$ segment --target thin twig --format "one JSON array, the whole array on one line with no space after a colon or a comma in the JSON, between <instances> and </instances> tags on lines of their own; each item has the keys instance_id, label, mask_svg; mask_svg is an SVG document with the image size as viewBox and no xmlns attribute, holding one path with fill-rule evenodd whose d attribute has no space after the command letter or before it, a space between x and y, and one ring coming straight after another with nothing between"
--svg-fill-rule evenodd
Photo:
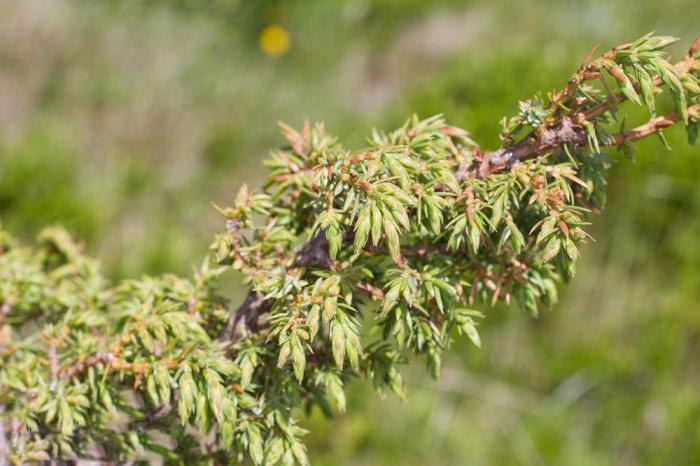
<instances>
[{"instance_id":1,"label":"thin twig","mask_svg":"<svg viewBox=\"0 0 700 466\"><path fill-rule=\"evenodd\" d=\"M475 161L470 171L482 178L509 168L517 162L538 156L556 148L582 140L585 142L586 132L580 125L572 125L573 115L565 115L552 122L534 129L518 142L487 153ZM629 43L606 52L603 56L587 65L581 67L572 77L563 90L553 96L553 101L563 103L573 92L581 82L594 78L593 72L604 66L605 60L609 60L615 52L629 47ZM618 93L575 115L575 119L583 121L591 121L611 110L628 99L623 93ZM682 60L673 65L679 72L685 73L700 69L700 61L694 57L700 47L700 37L698 37ZM640 128L648 130L654 125L657 129L653 133L678 122L675 118L668 119L672 114L648 122ZM624 136L616 135L618 143L633 139L637 133L641 137L648 135L635 129ZM664 83L660 76L655 76L652 81L656 88Z\"/></svg>"},{"instance_id":2,"label":"thin twig","mask_svg":"<svg viewBox=\"0 0 700 466\"><path fill-rule=\"evenodd\" d=\"M653 119L648 122L633 129L612 135L612 142L608 145L619 145L623 143L638 140L657 133L681 121L681 117L676 111L663 116ZM697 118L700 114L700 104L696 104L688 107L688 115L692 118Z\"/></svg>"},{"instance_id":3,"label":"thin twig","mask_svg":"<svg viewBox=\"0 0 700 466\"><path fill-rule=\"evenodd\" d=\"M508 169L519 162L537 157L567 145L571 147L581 147L587 143L587 135L585 129L579 124L575 123L569 118L565 116L560 127L545 130L536 138L522 140L513 146L502 148L489 154L484 159L477 169L478 176L482 178ZM601 141L601 146L618 146L625 142L634 141L659 132L681 121L680 117L675 111L666 115L655 118L633 129L613 134L610 138ZM692 118L697 118L700 113L700 104L688 107L688 115Z\"/></svg>"}]
</instances>

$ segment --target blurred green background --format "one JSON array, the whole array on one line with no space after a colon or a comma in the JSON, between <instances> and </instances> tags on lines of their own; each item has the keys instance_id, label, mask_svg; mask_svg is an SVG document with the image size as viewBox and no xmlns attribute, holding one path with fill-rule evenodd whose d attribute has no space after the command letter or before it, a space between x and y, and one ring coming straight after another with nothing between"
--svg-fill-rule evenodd
<instances>
[{"instance_id":1,"label":"blurred green background","mask_svg":"<svg viewBox=\"0 0 700 466\"><path fill-rule=\"evenodd\" d=\"M415 111L422 116L443 112L452 123L469 129L484 148L497 146L498 120L516 109L518 101L563 83L592 45L613 46L653 30L685 39L673 52L678 58L700 30L697 0L443 1L414 0L302 1L200 0L0 0L0 218L4 227L29 240L42 226L60 222L86 241L88 251L102 259L106 273L113 278L168 271L184 274L205 254L213 233L223 227L210 202L227 203L241 184L258 185L263 174L259 160L279 142L276 125L280 119L298 127L305 117L325 121L329 130L357 148L374 125L389 130ZM489 309L480 351L460 344L446 362L442 378L436 382L426 377L420 362L406 369L409 387L408 401L380 400L363 381L354 383L347 414L329 422L316 413L305 420L314 465L700 465L700 152L686 146L682 129L667 134L674 150L667 153L657 140L643 141L635 161L616 164L609 185L610 203L593 228L597 242L587 246L577 278L565 291L559 307L535 319L516 309ZM241 299L232 278L228 295Z\"/></svg>"}]
</instances>

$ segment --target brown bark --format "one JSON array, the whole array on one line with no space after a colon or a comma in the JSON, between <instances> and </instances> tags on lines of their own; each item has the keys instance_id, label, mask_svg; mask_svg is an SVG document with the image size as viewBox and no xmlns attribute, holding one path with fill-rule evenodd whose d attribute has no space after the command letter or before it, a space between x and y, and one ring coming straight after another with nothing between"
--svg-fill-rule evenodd
<instances>
[{"instance_id":1,"label":"brown bark","mask_svg":"<svg viewBox=\"0 0 700 466\"><path fill-rule=\"evenodd\" d=\"M535 132L516 143L485 154L481 161L472 168L478 177L483 178L495 173L504 171L512 167L516 163L543 155L554 150L563 148L565 144L573 148L580 147L587 143L587 134L585 128L580 124L573 122L569 117L564 117L558 126ZM659 132L681 121L679 113L674 112L663 116L655 118L633 129L613 134L609 139L600 141L600 145L611 146L618 146L625 142L634 141ZM688 113L691 118L697 118L700 113L700 104L688 107Z\"/></svg>"}]
</instances>

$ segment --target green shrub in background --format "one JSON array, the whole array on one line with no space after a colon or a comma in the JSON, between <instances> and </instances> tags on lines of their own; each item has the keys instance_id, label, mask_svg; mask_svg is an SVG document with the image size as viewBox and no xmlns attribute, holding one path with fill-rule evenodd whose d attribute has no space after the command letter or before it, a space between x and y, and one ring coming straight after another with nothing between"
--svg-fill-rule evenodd
<instances>
[{"instance_id":1,"label":"green shrub in background","mask_svg":"<svg viewBox=\"0 0 700 466\"><path fill-rule=\"evenodd\" d=\"M425 356L433 377L439 377L442 353L460 333L479 346L475 308L515 301L534 314L556 301L556 283L573 276L579 243L590 237L584 230L588 211L602 207L610 147L630 156L634 142L682 122L692 144L697 135L700 88L697 80L699 39L675 65L668 62L663 51L674 38L647 36L593 58L593 49L563 89L522 102L518 115L502 121L502 148L484 152L465 132L437 117L421 121L414 117L393 133L373 132L368 149L348 152L319 125L298 131L282 126L289 146L273 153L266 189L258 193L240 189L234 207L220 209L227 219L226 230L213 244L218 263L242 271L251 290L239 309L231 313L210 283L224 268L211 270L206 263L190 282L171 276L126 282L114 288L106 287L95 266L60 229L45 232L42 251L26 251L4 238L3 341L3 428L12 438L2 438L5 457L11 460L83 459L118 460L154 453L174 462L228 462L247 454L255 464L307 463L301 430L292 417L294 408L318 406L328 413L345 410L344 384L359 374L369 378L379 392L389 389L402 397L404 387L397 366L413 355ZM628 100L645 108L650 114L642 124L626 129L626 118L616 118L619 106ZM658 108L671 104L676 110L662 115Z\"/></svg>"}]
</instances>

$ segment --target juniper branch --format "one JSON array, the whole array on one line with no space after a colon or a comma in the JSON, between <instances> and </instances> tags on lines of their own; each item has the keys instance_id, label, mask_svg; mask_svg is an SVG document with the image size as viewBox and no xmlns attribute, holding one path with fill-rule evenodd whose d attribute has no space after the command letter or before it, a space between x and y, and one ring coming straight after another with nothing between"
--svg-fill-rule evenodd
<instances>
[{"instance_id":1,"label":"juniper branch","mask_svg":"<svg viewBox=\"0 0 700 466\"><path fill-rule=\"evenodd\" d=\"M545 121L517 143L497 149L483 157L478 167L474 168L481 177L506 169L517 162L542 155L568 144L581 145L586 143L586 131L582 124L596 119L613 110L626 101L634 90L616 93L582 111L577 111L581 103L587 103L589 99L583 97L573 110L565 108L570 98L582 83L602 78L603 71L607 70L615 80L624 85L631 80L613 64L616 55L620 52L629 50L635 44L626 44L612 49L591 63L587 63L589 57L596 49L591 50L584 63L569 81L562 91L552 94L551 105L557 111L552 113L558 117L555 122ZM673 66L682 74L692 73L700 68L700 61L696 57L700 37L698 37L682 60ZM605 144L615 145L630 139L632 133L620 132ZM681 120L674 112L666 118L659 118L657 123L673 121L673 125ZM656 75L650 80L653 87L657 88L665 83L662 75ZM663 128L657 126L658 130L651 133L637 132L635 140L657 132ZM631 86L639 92L640 83L635 83ZM565 114L561 117L562 107Z\"/></svg>"},{"instance_id":2,"label":"juniper branch","mask_svg":"<svg viewBox=\"0 0 700 466\"><path fill-rule=\"evenodd\" d=\"M502 148L486 155L478 166L478 176L483 178L510 168L517 163L549 153L566 145L572 148L577 148L587 144L588 134L583 126L575 124L570 118L564 117L558 127L550 129L542 129L536 136L525 138L515 145ZM666 115L651 119L646 123L626 131L622 131L609 135L601 141L601 146L617 146L628 142L632 142L658 133L682 121L681 115L675 111ZM697 119L700 108L698 104L688 107L687 112L692 119Z\"/></svg>"},{"instance_id":3,"label":"juniper branch","mask_svg":"<svg viewBox=\"0 0 700 466\"><path fill-rule=\"evenodd\" d=\"M591 50L581 66L561 91L551 93L550 111L555 120L546 119L518 142L484 154L476 146L471 167L464 160L458 165L455 175L459 182L471 176L482 178L508 170L517 164L533 158L548 156L558 150L573 150L585 146L589 141L589 131L585 126L615 109L641 89L640 81L631 81L614 61L620 54L639 49L640 41L652 39L658 42L647 48L654 52L674 41L669 38L653 38L647 36L639 41L615 47L590 63L590 58L595 51L595 47ZM684 109L685 117L677 112L654 118L633 129L606 135L598 145L605 146L619 146L655 134L685 119L697 120L699 104ZM326 269L330 268L331 262L325 237L322 230L300 248L295 264L300 267L310 266ZM252 323L269 311L272 305L271 300L263 300L257 292L251 290L241 307L232 313L229 322L239 322L241 316ZM695 41L684 58L673 67L682 76L692 75L700 66L700 60L696 57L700 36ZM602 81L609 95L599 102L577 92L584 83L598 80ZM274 182L283 182L297 176L310 177L316 176L323 167L318 166L292 170L271 177ZM603 81L603 74L606 70L616 82L624 85L630 81L632 89L610 95L609 86ZM286 126L283 131L296 151L307 151L308 141L298 140L298 134ZM445 126L440 130L452 135L467 136L468 132L460 128ZM651 79L652 86L657 89L669 80L660 74ZM233 337L228 325L222 339L238 340L240 333ZM424 255L432 245L426 244L416 247ZM359 153L366 157L367 151ZM573 108L566 108L572 104Z\"/></svg>"},{"instance_id":4,"label":"juniper branch","mask_svg":"<svg viewBox=\"0 0 700 466\"><path fill-rule=\"evenodd\" d=\"M602 206L610 151L631 152L633 142L683 123L691 143L696 139L700 114L699 38L680 62L671 65L663 51L673 38L647 36L594 57L595 48L562 90L521 102L518 114L503 121L503 147L484 153L465 130L450 125L440 116L422 120L415 117L389 134L374 130L367 149L348 151L320 125L305 124L300 132L281 126L288 146L275 151L267 163L270 173L263 190L240 189L231 208L219 208L227 223L212 245L218 266L205 262L190 280L168 275L110 285L65 231L51 228L40 234L40 248L24 248L0 231L0 462L76 461L87 458L118 462L141 459L147 450L167 460L197 464L229 464L247 456L256 464L308 464L302 430L293 416L295 408L317 406L329 415L345 409L345 387L353 378L366 377L378 391L405 395L399 366L415 357L423 357L433 377L439 376L442 353L461 335L480 346L478 326L482 308L515 304L534 314L556 302L558 284L573 277L580 244L590 238L586 230L591 209ZM216 292L216 278L230 268L241 271L250 290L236 311ZM628 101L646 107L650 118L631 129L619 128L619 115ZM166 435L174 448L166 448L151 435L154 430ZM676 111L656 115L666 95Z\"/></svg>"}]
</instances>

